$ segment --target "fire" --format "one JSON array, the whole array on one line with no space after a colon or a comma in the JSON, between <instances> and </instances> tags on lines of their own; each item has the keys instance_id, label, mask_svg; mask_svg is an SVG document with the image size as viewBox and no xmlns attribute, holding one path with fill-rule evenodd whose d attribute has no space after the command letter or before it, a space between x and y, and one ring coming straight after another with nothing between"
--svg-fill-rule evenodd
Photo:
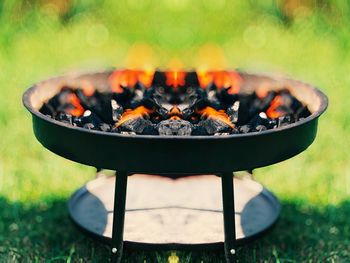
<instances>
[{"instance_id":1,"label":"fire","mask_svg":"<svg viewBox=\"0 0 350 263\"><path fill-rule=\"evenodd\" d=\"M154 109L149 109L144 106L139 106L134 109L128 109L123 113L121 118L116 125L116 127L118 127L128 120L136 119L137 118L141 118L146 116L154 112Z\"/></svg>"},{"instance_id":2,"label":"fire","mask_svg":"<svg viewBox=\"0 0 350 263\"><path fill-rule=\"evenodd\" d=\"M67 113L77 117L81 116L84 112L84 109L80 102L80 101L76 94L72 93L71 93L67 95L67 102L73 106L73 108L70 108L66 110Z\"/></svg>"},{"instance_id":3,"label":"fire","mask_svg":"<svg viewBox=\"0 0 350 263\"><path fill-rule=\"evenodd\" d=\"M180 109L175 105L174 105L168 113L168 117L169 115L170 119L175 120L180 120L183 114L182 113Z\"/></svg>"},{"instance_id":4,"label":"fire","mask_svg":"<svg viewBox=\"0 0 350 263\"><path fill-rule=\"evenodd\" d=\"M270 91L272 91L271 88L271 84L268 82L262 81L259 86L255 91L256 94L259 99L263 99L267 96Z\"/></svg>"},{"instance_id":5,"label":"fire","mask_svg":"<svg viewBox=\"0 0 350 263\"><path fill-rule=\"evenodd\" d=\"M203 109L199 110L197 110L197 113L203 116L203 117L215 119L219 120L225 123L232 128L234 128L235 127L233 123L230 120L227 114L223 111L219 111L209 106L208 106Z\"/></svg>"},{"instance_id":6,"label":"fire","mask_svg":"<svg viewBox=\"0 0 350 263\"><path fill-rule=\"evenodd\" d=\"M165 72L166 80L166 85L171 86L172 86L175 88L179 87L180 86L184 86L185 84L185 78L186 74L185 72L175 71L167 71L169 72Z\"/></svg>"},{"instance_id":7,"label":"fire","mask_svg":"<svg viewBox=\"0 0 350 263\"><path fill-rule=\"evenodd\" d=\"M151 86L153 79L155 71L154 69L150 68L139 72L138 77L138 81L140 81L145 87L149 88Z\"/></svg>"},{"instance_id":8,"label":"fire","mask_svg":"<svg viewBox=\"0 0 350 263\"><path fill-rule=\"evenodd\" d=\"M278 107L282 106L284 103L283 97L279 95L277 95L272 101L269 107L266 112L268 117L273 119L278 118L286 114L285 113L285 112L281 110L278 110Z\"/></svg>"},{"instance_id":9,"label":"fire","mask_svg":"<svg viewBox=\"0 0 350 263\"><path fill-rule=\"evenodd\" d=\"M240 88L240 84L242 80L240 76L237 72L221 71L210 71L200 70L196 72L198 73L197 74L200 85L202 88L206 88L210 83L214 83L218 89L225 88L227 88L228 94L236 94L239 92Z\"/></svg>"},{"instance_id":10,"label":"fire","mask_svg":"<svg viewBox=\"0 0 350 263\"><path fill-rule=\"evenodd\" d=\"M138 81L143 84L146 88L150 87L152 83L154 74L154 70L152 69L149 69L145 70L117 70L112 73L109 77L109 82L112 88L112 91L117 93L121 93L124 91L122 87L134 87Z\"/></svg>"},{"instance_id":11,"label":"fire","mask_svg":"<svg viewBox=\"0 0 350 263\"><path fill-rule=\"evenodd\" d=\"M95 89L92 83L88 81L85 80L85 82L83 79L82 83L81 88L82 86L82 90L85 96L90 97L94 94L95 90Z\"/></svg>"}]
</instances>

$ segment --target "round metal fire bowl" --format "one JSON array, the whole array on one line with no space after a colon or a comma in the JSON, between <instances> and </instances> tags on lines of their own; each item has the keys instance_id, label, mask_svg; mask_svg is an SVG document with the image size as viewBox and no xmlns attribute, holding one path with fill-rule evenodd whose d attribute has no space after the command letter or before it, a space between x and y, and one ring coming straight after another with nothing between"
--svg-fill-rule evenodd
<instances>
[{"instance_id":1,"label":"round metal fire bowl","mask_svg":"<svg viewBox=\"0 0 350 263\"><path fill-rule=\"evenodd\" d=\"M175 180L159 176L136 174L128 178L124 235L124 244L130 248L139 249L159 249L172 250L177 249L188 250L218 249L222 248L224 240L224 233L220 178L213 175L191 176ZM280 212L280 205L276 197L269 191L258 183L248 178L234 178L235 208L236 244L241 245L254 240L272 228L277 220ZM68 202L68 208L71 219L78 227L91 237L106 243L111 243L113 219L114 193L115 177L101 177L91 181L74 193Z\"/></svg>"},{"instance_id":2,"label":"round metal fire bowl","mask_svg":"<svg viewBox=\"0 0 350 263\"><path fill-rule=\"evenodd\" d=\"M308 84L281 77L241 73L243 83L240 92L245 93L268 87L275 90L286 88L296 97L306 105L312 113L309 117L290 125L267 131L244 134L234 134L226 136L163 136L141 135L127 135L89 130L64 124L40 113L39 110L43 103L56 94L64 84L77 88L84 82L88 82L102 91L110 90L107 79L111 71L99 72L101 73L77 74L66 75L41 82L28 89L23 96L23 102L26 108L31 112L33 119L33 128L36 137L44 147L61 156L74 161L96 167L123 171L147 173L215 173L225 171L235 171L252 169L276 163L292 157L306 149L313 141L316 135L318 118L325 110L328 104L326 96L318 89Z\"/></svg>"}]
</instances>

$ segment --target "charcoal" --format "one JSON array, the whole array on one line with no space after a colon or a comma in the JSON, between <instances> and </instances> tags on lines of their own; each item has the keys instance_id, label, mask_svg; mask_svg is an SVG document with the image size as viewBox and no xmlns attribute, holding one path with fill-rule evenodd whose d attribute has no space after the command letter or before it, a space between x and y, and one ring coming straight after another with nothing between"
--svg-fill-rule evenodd
<instances>
[{"instance_id":1,"label":"charcoal","mask_svg":"<svg viewBox=\"0 0 350 263\"><path fill-rule=\"evenodd\" d=\"M112 113L112 118L114 122L116 122L121 118L123 111L123 107L116 102L116 101L112 99L111 101Z\"/></svg>"},{"instance_id":2,"label":"charcoal","mask_svg":"<svg viewBox=\"0 0 350 263\"><path fill-rule=\"evenodd\" d=\"M122 93L113 93L113 99L115 99L118 103L119 104L124 108L128 108L130 107L130 103L132 100L134 95L131 89L125 88L127 87L122 87L123 91Z\"/></svg>"},{"instance_id":3,"label":"charcoal","mask_svg":"<svg viewBox=\"0 0 350 263\"><path fill-rule=\"evenodd\" d=\"M187 87L185 87L185 93L189 96L196 94L196 88L191 86Z\"/></svg>"},{"instance_id":4,"label":"charcoal","mask_svg":"<svg viewBox=\"0 0 350 263\"><path fill-rule=\"evenodd\" d=\"M308 117L310 114L311 116L311 114L307 107L302 105L301 107L296 110L295 115L295 119L300 119L298 120Z\"/></svg>"},{"instance_id":5,"label":"charcoal","mask_svg":"<svg viewBox=\"0 0 350 263\"><path fill-rule=\"evenodd\" d=\"M268 129L267 128L267 127L263 125L259 125L255 127L254 130L258 132L260 132Z\"/></svg>"},{"instance_id":6,"label":"charcoal","mask_svg":"<svg viewBox=\"0 0 350 263\"><path fill-rule=\"evenodd\" d=\"M254 116L248 123L252 129L255 129L257 126L262 125L266 127L267 128L272 128L277 124L276 120L275 120L268 118L265 112L260 112L260 113Z\"/></svg>"},{"instance_id":7,"label":"charcoal","mask_svg":"<svg viewBox=\"0 0 350 263\"><path fill-rule=\"evenodd\" d=\"M83 126L86 124L90 123L94 125L94 127L98 127L99 125L103 123L103 122L99 117L98 115L93 112L89 111L91 110L86 110L83 115L83 116L76 120L75 123L79 126Z\"/></svg>"},{"instance_id":8,"label":"charcoal","mask_svg":"<svg viewBox=\"0 0 350 263\"><path fill-rule=\"evenodd\" d=\"M197 91L193 86L192 88L191 86L186 89L185 89L184 93L180 95L180 102L178 106L181 104L185 105L187 106L182 108L184 108L192 106L200 96L199 96Z\"/></svg>"},{"instance_id":9,"label":"charcoal","mask_svg":"<svg viewBox=\"0 0 350 263\"><path fill-rule=\"evenodd\" d=\"M121 125L121 129L124 131L131 131L137 133L142 133L145 128L150 125L152 125L152 122L143 118L144 117L140 117L138 118L133 118L126 121Z\"/></svg>"},{"instance_id":10,"label":"charcoal","mask_svg":"<svg viewBox=\"0 0 350 263\"><path fill-rule=\"evenodd\" d=\"M69 114L65 113L59 113L57 117L57 121L58 120L64 123L71 124L72 126L73 122L73 116Z\"/></svg>"},{"instance_id":11,"label":"charcoal","mask_svg":"<svg viewBox=\"0 0 350 263\"><path fill-rule=\"evenodd\" d=\"M143 90L137 89L135 90L134 91L134 96L133 100L135 101L139 101L143 99L143 93L145 92L141 91Z\"/></svg>"},{"instance_id":12,"label":"charcoal","mask_svg":"<svg viewBox=\"0 0 350 263\"><path fill-rule=\"evenodd\" d=\"M150 99L142 99L137 106L143 105L145 107L149 109L154 109L159 107L161 106L157 104L154 100Z\"/></svg>"},{"instance_id":13,"label":"charcoal","mask_svg":"<svg viewBox=\"0 0 350 263\"><path fill-rule=\"evenodd\" d=\"M61 91L58 95L56 99L58 100L56 101L55 102L55 98L53 98L54 100L53 99L52 103L58 103L59 105L63 105L68 103L68 98L69 94L73 93L73 90L72 89L67 87L63 87Z\"/></svg>"},{"instance_id":14,"label":"charcoal","mask_svg":"<svg viewBox=\"0 0 350 263\"><path fill-rule=\"evenodd\" d=\"M293 119L291 115L287 115L285 116L279 117L277 121L277 127L282 127L287 125L293 123Z\"/></svg>"},{"instance_id":15,"label":"charcoal","mask_svg":"<svg viewBox=\"0 0 350 263\"><path fill-rule=\"evenodd\" d=\"M75 93L76 93L77 96L80 100L80 102L84 107L85 108L89 109L92 108L93 104L93 101L94 97L88 98L83 91L84 90L78 89L77 89Z\"/></svg>"},{"instance_id":16,"label":"charcoal","mask_svg":"<svg viewBox=\"0 0 350 263\"><path fill-rule=\"evenodd\" d=\"M240 133L237 127L233 127L235 128L232 128L230 133L233 134L239 134Z\"/></svg>"},{"instance_id":17,"label":"charcoal","mask_svg":"<svg viewBox=\"0 0 350 263\"><path fill-rule=\"evenodd\" d=\"M200 125L196 124L195 126L194 124L191 135L209 135L204 127Z\"/></svg>"},{"instance_id":18,"label":"charcoal","mask_svg":"<svg viewBox=\"0 0 350 263\"><path fill-rule=\"evenodd\" d=\"M217 93L217 98L220 103L221 104L225 107L229 106L227 105L232 105L237 99L238 98L238 94L229 94L228 91L231 87L227 87L229 88L222 89L218 92Z\"/></svg>"},{"instance_id":19,"label":"charcoal","mask_svg":"<svg viewBox=\"0 0 350 263\"><path fill-rule=\"evenodd\" d=\"M149 88L144 91L143 98L148 99L152 98L154 96L155 92L155 87L151 87Z\"/></svg>"},{"instance_id":20,"label":"charcoal","mask_svg":"<svg viewBox=\"0 0 350 263\"><path fill-rule=\"evenodd\" d=\"M252 130L250 125L244 125L239 127L239 132L242 133L247 133L251 131Z\"/></svg>"},{"instance_id":21,"label":"charcoal","mask_svg":"<svg viewBox=\"0 0 350 263\"><path fill-rule=\"evenodd\" d=\"M195 104L199 97L200 96L193 94L195 95L191 95L189 96L187 101L185 101L183 102L191 106Z\"/></svg>"},{"instance_id":22,"label":"charcoal","mask_svg":"<svg viewBox=\"0 0 350 263\"><path fill-rule=\"evenodd\" d=\"M156 103L153 99L147 98L145 98L140 101L138 105L134 105L136 106L135 109L137 106L141 106L141 105L147 108L148 109L154 109L158 114L160 116L164 119L166 119L168 115L168 110L164 107Z\"/></svg>"},{"instance_id":23,"label":"charcoal","mask_svg":"<svg viewBox=\"0 0 350 263\"><path fill-rule=\"evenodd\" d=\"M139 89L134 89L133 92L133 97L130 103L131 108L132 107L136 107L141 104L143 103L140 101L144 100L143 94L144 96L144 92L143 88L137 88Z\"/></svg>"},{"instance_id":24,"label":"charcoal","mask_svg":"<svg viewBox=\"0 0 350 263\"><path fill-rule=\"evenodd\" d=\"M121 131L120 127L112 126L111 127L110 132L115 133L120 133Z\"/></svg>"},{"instance_id":25,"label":"charcoal","mask_svg":"<svg viewBox=\"0 0 350 263\"><path fill-rule=\"evenodd\" d=\"M46 104L48 104L53 108L55 109L55 112L57 112L57 108L61 105L59 98L62 91L63 92L61 89L60 93L51 98Z\"/></svg>"},{"instance_id":26,"label":"charcoal","mask_svg":"<svg viewBox=\"0 0 350 263\"><path fill-rule=\"evenodd\" d=\"M236 123L238 120L238 115L240 103L239 101L236 101L231 107L227 108L226 113L228 114L229 118L232 123Z\"/></svg>"},{"instance_id":27,"label":"charcoal","mask_svg":"<svg viewBox=\"0 0 350 263\"><path fill-rule=\"evenodd\" d=\"M93 93L87 93L82 89L65 86L54 96L42 105L40 112L45 115L67 124L94 130L132 135L136 134L155 135L205 135L222 136L238 133L259 132L285 126L312 115L309 109L304 105L286 89L276 91L272 90L268 91L264 95L256 93L245 93L231 94L230 87L217 87L214 82L203 88L199 86L197 75L188 73L185 77L185 85L181 85L175 88L168 85L165 73L157 72L150 87L145 88L141 82L137 82L133 87L122 87L116 92L100 92L97 86ZM131 114L123 114L131 110L136 110ZM195 78L188 82L190 75Z\"/></svg>"},{"instance_id":28,"label":"charcoal","mask_svg":"<svg viewBox=\"0 0 350 263\"><path fill-rule=\"evenodd\" d=\"M208 97L207 96L207 91L203 89L200 89L196 88L195 93L191 94L189 97L192 101L187 103L191 106L193 106L193 104L199 99Z\"/></svg>"},{"instance_id":29,"label":"charcoal","mask_svg":"<svg viewBox=\"0 0 350 263\"><path fill-rule=\"evenodd\" d=\"M203 120L198 123L198 125L201 125L206 131L209 135L212 135L216 133L229 132L231 131L231 127L222 121L218 119L210 118L206 118L208 119Z\"/></svg>"},{"instance_id":30,"label":"charcoal","mask_svg":"<svg viewBox=\"0 0 350 263\"><path fill-rule=\"evenodd\" d=\"M289 107L286 105L282 105L278 107L277 107L276 111L280 112L282 116L283 114L283 116L286 115L292 115L294 114L293 109Z\"/></svg>"},{"instance_id":31,"label":"charcoal","mask_svg":"<svg viewBox=\"0 0 350 263\"><path fill-rule=\"evenodd\" d=\"M162 136L169 135L175 135L180 136L191 135L193 127L193 126L190 122L183 120L176 120L168 119L170 120L166 120L159 123L157 128L158 128L159 135L164 135Z\"/></svg>"},{"instance_id":32,"label":"charcoal","mask_svg":"<svg viewBox=\"0 0 350 263\"><path fill-rule=\"evenodd\" d=\"M101 93L97 91L96 91L93 97L90 98L93 102L90 108L89 109L97 115L98 115L100 119L107 123L113 123L113 115L112 111L113 111L111 103L112 98L112 94L108 93ZM119 103L118 103L118 104L122 105Z\"/></svg>"},{"instance_id":33,"label":"charcoal","mask_svg":"<svg viewBox=\"0 0 350 263\"><path fill-rule=\"evenodd\" d=\"M253 116L259 112L259 109L256 107L252 107L252 105L256 97L251 94L240 94L239 97L239 103L240 101L238 112L238 118L237 123L239 126L242 125L246 124L252 117Z\"/></svg>"},{"instance_id":34,"label":"charcoal","mask_svg":"<svg viewBox=\"0 0 350 263\"><path fill-rule=\"evenodd\" d=\"M94 130L96 128L94 124L92 123L88 123L84 124L83 128L91 130Z\"/></svg>"},{"instance_id":35,"label":"charcoal","mask_svg":"<svg viewBox=\"0 0 350 263\"><path fill-rule=\"evenodd\" d=\"M280 96L282 96L284 102L287 108L288 108L292 111L296 111L297 110L301 107L303 106L301 102L294 97L288 90L283 90L281 91L280 92Z\"/></svg>"},{"instance_id":36,"label":"charcoal","mask_svg":"<svg viewBox=\"0 0 350 263\"><path fill-rule=\"evenodd\" d=\"M143 98L143 95L146 90L145 86L140 82L138 81L135 85L134 90L137 91L135 90L142 92L142 97L140 98Z\"/></svg>"},{"instance_id":37,"label":"charcoal","mask_svg":"<svg viewBox=\"0 0 350 263\"><path fill-rule=\"evenodd\" d=\"M167 118L168 110L167 111L164 107L160 107L156 110L159 115L164 118Z\"/></svg>"},{"instance_id":38,"label":"charcoal","mask_svg":"<svg viewBox=\"0 0 350 263\"><path fill-rule=\"evenodd\" d=\"M157 130L157 125L153 124L152 125L146 126L143 131L142 134L149 135L159 135L158 128Z\"/></svg>"},{"instance_id":39,"label":"charcoal","mask_svg":"<svg viewBox=\"0 0 350 263\"><path fill-rule=\"evenodd\" d=\"M244 125L239 128L239 130L241 133L245 133L255 131L263 131L273 127L275 124L276 126L276 121L269 119L264 112L262 112L258 114L247 123L249 124Z\"/></svg>"},{"instance_id":40,"label":"charcoal","mask_svg":"<svg viewBox=\"0 0 350 263\"><path fill-rule=\"evenodd\" d=\"M191 119L190 118L194 113L194 107L188 107L184 109L183 108L182 113L183 119L187 120Z\"/></svg>"},{"instance_id":41,"label":"charcoal","mask_svg":"<svg viewBox=\"0 0 350 263\"><path fill-rule=\"evenodd\" d=\"M208 90L207 97L209 101L215 101L216 103L217 99L217 94L216 90L210 90L209 92Z\"/></svg>"},{"instance_id":42,"label":"charcoal","mask_svg":"<svg viewBox=\"0 0 350 263\"><path fill-rule=\"evenodd\" d=\"M276 92L274 91L269 91L265 97L261 99L260 100L257 96L255 102L254 101L253 107L254 107L258 108L260 112L265 111L267 110L270 105L272 101L275 97L276 96Z\"/></svg>"},{"instance_id":43,"label":"charcoal","mask_svg":"<svg viewBox=\"0 0 350 263\"><path fill-rule=\"evenodd\" d=\"M146 98L153 99L156 104L161 105L165 102L164 97L164 88L162 87L156 87L153 92L155 93L148 95L150 96L144 97Z\"/></svg>"},{"instance_id":44,"label":"charcoal","mask_svg":"<svg viewBox=\"0 0 350 263\"><path fill-rule=\"evenodd\" d=\"M276 112L280 116L290 115L294 115L300 107L304 106L292 95L290 93L288 90L281 90L275 95L279 97L280 105L276 106L278 107L273 108L272 112ZM271 110L270 108L267 112Z\"/></svg>"},{"instance_id":45,"label":"charcoal","mask_svg":"<svg viewBox=\"0 0 350 263\"><path fill-rule=\"evenodd\" d=\"M69 95L73 93L74 91L71 89L67 87L63 87L60 92L49 100L46 104L46 106L44 103L44 107L41 108L41 112L45 111L45 106L46 107L52 108L53 108L54 114L53 112L53 117L59 113L61 112L65 112L65 110L69 105L72 106L69 103ZM48 109L46 108L46 109L47 111Z\"/></svg>"},{"instance_id":46,"label":"charcoal","mask_svg":"<svg viewBox=\"0 0 350 263\"><path fill-rule=\"evenodd\" d=\"M108 132L111 131L111 125L105 123L101 123L99 126L99 129L104 132Z\"/></svg>"},{"instance_id":47,"label":"charcoal","mask_svg":"<svg viewBox=\"0 0 350 263\"><path fill-rule=\"evenodd\" d=\"M260 112L259 115L260 120L259 123L266 127L268 129L274 128L277 124L277 121L273 119L268 118L265 112Z\"/></svg>"},{"instance_id":48,"label":"charcoal","mask_svg":"<svg viewBox=\"0 0 350 263\"><path fill-rule=\"evenodd\" d=\"M40 112L46 115L48 115L54 117L55 117L56 114L55 111L54 107L50 104L48 103L44 103L41 109L40 108Z\"/></svg>"},{"instance_id":49,"label":"charcoal","mask_svg":"<svg viewBox=\"0 0 350 263\"><path fill-rule=\"evenodd\" d=\"M204 108L210 105L211 107L212 105L207 99L203 98L202 98L198 100L197 100L195 104L193 106L194 109L199 110Z\"/></svg>"}]
</instances>

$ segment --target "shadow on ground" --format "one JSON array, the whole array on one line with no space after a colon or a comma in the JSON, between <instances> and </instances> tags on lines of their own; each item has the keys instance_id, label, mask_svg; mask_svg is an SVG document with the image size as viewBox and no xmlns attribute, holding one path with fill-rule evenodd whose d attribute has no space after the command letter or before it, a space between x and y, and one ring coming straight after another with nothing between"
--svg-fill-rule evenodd
<instances>
[{"instance_id":1,"label":"shadow on ground","mask_svg":"<svg viewBox=\"0 0 350 263\"><path fill-rule=\"evenodd\" d=\"M67 262L105 262L109 255L109 248L86 237L73 226L68 217L66 200L53 198L41 202L31 203L10 202L4 198L0 198L0 261L20 262L24 261ZM346 261L350 259L350 202L346 201L337 206L328 206L323 208L313 207L301 202L284 202L281 217L275 228L265 237L238 249L237 254L239 262L296 262L306 261L318 262ZM124 262L167 262L170 252L159 252L125 251ZM177 251L176 255L180 257L180 262L223 262L223 252L187 252Z\"/></svg>"}]
</instances>

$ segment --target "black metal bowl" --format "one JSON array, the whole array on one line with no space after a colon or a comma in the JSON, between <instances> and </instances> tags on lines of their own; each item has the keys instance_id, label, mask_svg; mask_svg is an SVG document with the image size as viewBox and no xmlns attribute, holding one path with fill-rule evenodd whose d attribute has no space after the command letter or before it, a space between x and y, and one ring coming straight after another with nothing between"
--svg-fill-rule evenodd
<instances>
[{"instance_id":1,"label":"black metal bowl","mask_svg":"<svg viewBox=\"0 0 350 263\"><path fill-rule=\"evenodd\" d=\"M74 74L53 78L39 83L28 89L23 96L24 106L31 112L33 119L33 128L36 137L42 145L54 153L71 160L96 167L124 171L150 173L215 173L225 171L233 171L246 170L269 165L293 157L307 148L313 141L316 135L318 118L326 110L328 103L327 97L318 89L302 82L281 77L251 74L240 72L243 82L240 92L247 93L266 87L276 90L286 88L297 98L302 102L307 105L312 114L308 117L290 125L266 131L243 134L235 134L224 136L165 136L143 135L127 135L89 130L64 124L40 113L39 110L43 103L58 93L63 84L78 88L83 81L88 81L101 91L106 91L110 89L107 79L111 71L82 74Z\"/></svg>"}]
</instances>

